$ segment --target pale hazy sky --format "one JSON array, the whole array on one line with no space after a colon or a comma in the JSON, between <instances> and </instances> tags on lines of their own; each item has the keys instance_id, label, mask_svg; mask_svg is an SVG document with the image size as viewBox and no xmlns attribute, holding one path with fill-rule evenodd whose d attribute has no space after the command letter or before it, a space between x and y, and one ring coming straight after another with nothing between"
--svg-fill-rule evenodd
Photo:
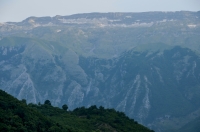
<instances>
[{"instance_id":1,"label":"pale hazy sky","mask_svg":"<svg viewBox=\"0 0 200 132\"><path fill-rule=\"evenodd\" d=\"M102 12L135 12L158 11L179 11L183 10L192 11L200 11L200 0L0 0L0 22L17 21L21 21L31 16L41 17L42 16L50 16L52 17L56 15L69 15L79 13Z\"/></svg>"}]
</instances>

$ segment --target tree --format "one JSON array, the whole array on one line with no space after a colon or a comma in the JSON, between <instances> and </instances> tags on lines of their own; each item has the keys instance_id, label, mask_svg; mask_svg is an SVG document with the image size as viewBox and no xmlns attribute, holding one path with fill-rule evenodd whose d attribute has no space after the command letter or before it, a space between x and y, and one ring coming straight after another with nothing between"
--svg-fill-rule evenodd
<instances>
[{"instance_id":1,"label":"tree","mask_svg":"<svg viewBox=\"0 0 200 132\"><path fill-rule=\"evenodd\" d=\"M48 100L47 99L44 103L44 104L49 105L51 105L51 102Z\"/></svg>"},{"instance_id":2,"label":"tree","mask_svg":"<svg viewBox=\"0 0 200 132\"><path fill-rule=\"evenodd\" d=\"M25 99L20 100L23 102L21 103L27 104Z\"/></svg>"},{"instance_id":3,"label":"tree","mask_svg":"<svg viewBox=\"0 0 200 132\"><path fill-rule=\"evenodd\" d=\"M62 107L62 109L67 111L68 107L65 103Z\"/></svg>"},{"instance_id":4,"label":"tree","mask_svg":"<svg viewBox=\"0 0 200 132\"><path fill-rule=\"evenodd\" d=\"M105 109L103 108L105 107L101 106L98 108L102 111Z\"/></svg>"},{"instance_id":5,"label":"tree","mask_svg":"<svg viewBox=\"0 0 200 132\"><path fill-rule=\"evenodd\" d=\"M95 109L98 109L96 105L93 105L88 108L93 110Z\"/></svg>"}]
</instances>

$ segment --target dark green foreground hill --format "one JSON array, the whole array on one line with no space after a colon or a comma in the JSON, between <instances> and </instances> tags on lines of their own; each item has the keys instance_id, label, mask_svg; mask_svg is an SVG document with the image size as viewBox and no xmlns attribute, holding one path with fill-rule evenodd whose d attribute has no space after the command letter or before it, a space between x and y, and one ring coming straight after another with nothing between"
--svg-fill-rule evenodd
<instances>
[{"instance_id":1,"label":"dark green foreground hill","mask_svg":"<svg viewBox=\"0 0 200 132\"><path fill-rule=\"evenodd\" d=\"M105 109L102 107L97 108L95 105L88 108L83 107L74 109L73 111L68 111L55 107L51 106L51 104L37 104L39 105L31 104L27 105L25 100L20 101L5 92L0 90L0 131L5 131L13 132L11 131L19 132L17 131L24 132L40 131L49 132L85 132L83 131L92 132L133 132L148 132L153 131L139 124L135 121L133 119L129 119L124 113L115 111L114 109Z\"/></svg>"}]
</instances>

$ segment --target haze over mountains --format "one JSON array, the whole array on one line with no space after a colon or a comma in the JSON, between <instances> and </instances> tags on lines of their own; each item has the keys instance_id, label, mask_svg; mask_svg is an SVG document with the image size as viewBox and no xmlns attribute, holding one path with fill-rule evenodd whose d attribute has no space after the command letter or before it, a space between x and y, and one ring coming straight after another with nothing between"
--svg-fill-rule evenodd
<instances>
[{"instance_id":1,"label":"haze over mountains","mask_svg":"<svg viewBox=\"0 0 200 132\"><path fill-rule=\"evenodd\" d=\"M35 17L31 17L19 23L0 23L0 88L11 94L19 99L25 99L29 102L36 103L43 102L48 98L56 107L66 103L70 109L82 106L101 105L107 108L115 108L116 110L125 112L128 116L137 120L141 123L157 131L177 131L192 121L197 120L200 115L200 59L199 55L200 51L200 12L194 12L183 11L179 12L157 12L135 13L100 13L78 14L70 16L43 17L39 18Z\"/></svg>"}]
</instances>

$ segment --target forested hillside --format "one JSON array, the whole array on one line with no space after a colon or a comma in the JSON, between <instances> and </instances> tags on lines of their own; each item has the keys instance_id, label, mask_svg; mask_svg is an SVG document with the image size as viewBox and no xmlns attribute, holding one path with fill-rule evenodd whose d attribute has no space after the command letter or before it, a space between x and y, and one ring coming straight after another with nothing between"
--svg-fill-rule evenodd
<instances>
[{"instance_id":1,"label":"forested hillside","mask_svg":"<svg viewBox=\"0 0 200 132\"><path fill-rule=\"evenodd\" d=\"M9 131L10 132L69 132L135 132L150 132L153 131L139 124L134 120L129 118L122 112L118 112L113 109L105 109L102 106L98 108L95 105L88 108L83 107L74 109L73 111L67 111L67 104L63 105L63 110L57 107L53 107L48 99L42 104L26 104L26 100L20 101L5 92L0 89L0 131L3 132Z\"/></svg>"}]
</instances>

